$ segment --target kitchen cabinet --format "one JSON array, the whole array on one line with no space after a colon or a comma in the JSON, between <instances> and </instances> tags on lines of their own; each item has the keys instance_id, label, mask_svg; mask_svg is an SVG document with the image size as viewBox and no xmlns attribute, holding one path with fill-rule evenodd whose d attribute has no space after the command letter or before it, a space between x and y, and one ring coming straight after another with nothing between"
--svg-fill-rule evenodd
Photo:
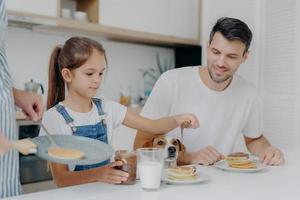
<instances>
[{"instance_id":1,"label":"kitchen cabinet","mask_svg":"<svg viewBox=\"0 0 300 200\"><path fill-rule=\"evenodd\" d=\"M7 0L6 3L7 8L8 10L21 12L39 15L47 16L52 17L56 17L58 13L58 0L12 0Z\"/></svg>"},{"instance_id":2,"label":"kitchen cabinet","mask_svg":"<svg viewBox=\"0 0 300 200\"><path fill-rule=\"evenodd\" d=\"M26 4L24 0L9 0L7 4L9 22L14 25L20 22L32 25L34 30L42 29L48 31L75 32L81 34L87 34L104 37L110 40L144 44L173 47L180 46L200 46L199 35L199 26L200 0L189 0L185 1L179 0L129 0L125 1L121 0L26 0ZM61 16L61 9L74 13L65 18ZM76 14L84 15L86 20L73 19ZM34 26L36 25L45 25L43 26Z\"/></svg>"},{"instance_id":3,"label":"kitchen cabinet","mask_svg":"<svg viewBox=\"0 0 300 200\"><path fill-rule=\"evenodd\" d=\"M108 26L150 33L182 38L197 40L199 39L199 26L200 0L189 0L185 1L179 0L130 0L126 1L118 0L101 0L99 6L99 23L103 25Z\"/></svg>"},{"instance_id":4,"label":"kitchen cabinet","mask_svg":"<svg viewBox=\"0 0 300 200\"><path fill-rule=\"evenodd\" d=\"M198 0L190 0L186 1L178 0L170 0L168 7L169 7L169 28L168 33L173 36L178 37L187 38L197 40L199 40L200 36L200 1Z\"/></svg>"}]
</instances>

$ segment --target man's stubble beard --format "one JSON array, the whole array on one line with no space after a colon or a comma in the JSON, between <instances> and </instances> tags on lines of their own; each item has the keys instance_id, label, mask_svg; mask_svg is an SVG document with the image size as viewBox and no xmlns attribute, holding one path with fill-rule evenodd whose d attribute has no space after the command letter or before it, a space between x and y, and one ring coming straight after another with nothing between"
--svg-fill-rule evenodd
<instances>
[{"instance_id":1,"label":"man's stubble beard","mask_svg":"<svg viewBox=\"0 0 300 200\"><path fill-rule=\"evenodd\" d=\"M224 79L218 80L213 77L213 74L211 69L212 67L210 64L211 67L207 67L209 75L212 81L214 81L214 82L219 84L224 82L233 77L233 75L228 75L223 78Z\"/></svg>"}]
</instances>

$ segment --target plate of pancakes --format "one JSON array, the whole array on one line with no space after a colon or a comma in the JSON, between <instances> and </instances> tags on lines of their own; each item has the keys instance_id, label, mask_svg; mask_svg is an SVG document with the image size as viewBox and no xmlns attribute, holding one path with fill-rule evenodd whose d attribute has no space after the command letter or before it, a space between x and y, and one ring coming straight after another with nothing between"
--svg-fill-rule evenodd
<instances>
[{"instance_id":1,"label":"plate of pancakes","mask_svg":"<svg viewBox=\"0 0 300 200\"><path fill-rule=\"evenodd\" d=\"M110 158L113 154L113 150L111 146L105 143L98 140L80 136L66 135L52 135L53 139L54 139L57 146L51 146L50 141L47 136L41 136L34 138L30 139L33 143L37 145L37 150L35 154L43 159L54 162L63 164L84 165L89 165L99 163L104 161Z\"/></svg>"},{"instance_id":2,"label":"plate of pancakes","mask_svg":"<svg viewBox=\"0 0 300 200\"><path fill-rule=\"evenodd\" d=\"M168 184L192 184L204 182L209 180L209 177L206 175L197 171L197 170L196 166L192 165L187 165L183 166L179 166L171 168L165 170L165 175L164 173L163 181L167 183Z\"/></svg>"},{"instance_id":3,"label":"plate of pancakes","mask_svg":"<svg viewBox=\"0 0 300 200\"><path fill-rule=\"evenodd\" d=\"M253 156L250 156L249 154L242 152L237 152L235 153L229 154L225 159L217 162L213 165L217 168L225 171L242 172L248 172L252 173L253 172L257 172L265 169L266 167L266 165L262 164L257 157Z\"/></svg>"}]
</instances>

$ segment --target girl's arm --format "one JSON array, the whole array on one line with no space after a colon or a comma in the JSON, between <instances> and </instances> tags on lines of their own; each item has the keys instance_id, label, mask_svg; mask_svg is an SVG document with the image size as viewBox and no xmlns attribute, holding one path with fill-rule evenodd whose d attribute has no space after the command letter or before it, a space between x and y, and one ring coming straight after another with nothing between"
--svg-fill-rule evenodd
<instances>
[{"instance_id":1,"label":"girl's arm","mask_svg":"<svg viewBox=\"0 0 300 200\"><path fill-rule=\"evenodd\" d=\"M191 128L195 128L199 127L199 123L197 118L192 114L187 114L175 115L173 116L160 118L156 120L153 120L136 114L128 110L127 110L123 123L124 125L144 132L148 132L154 134L163 134L168 132L179 126L185 122L189 122Z\"/></svg>"},{"instance_id":2,"label":"girl's arm","mask_svg":"<svg viewBox=\"0 0 300 200\"><path fill-rule=\"evenodd\" d=\"M54 181L58 187L62 187L87 183L95 182L99 181L112 184L121 183L122 181L126 181L128 177L128 173L115 169L114 167L123 165L121 161L116 161L102 167L95 168L87 170L77 171L69 171L67 165L55 163L50 162L50 165L51 171Z\"/></svg>"}]
</instances>

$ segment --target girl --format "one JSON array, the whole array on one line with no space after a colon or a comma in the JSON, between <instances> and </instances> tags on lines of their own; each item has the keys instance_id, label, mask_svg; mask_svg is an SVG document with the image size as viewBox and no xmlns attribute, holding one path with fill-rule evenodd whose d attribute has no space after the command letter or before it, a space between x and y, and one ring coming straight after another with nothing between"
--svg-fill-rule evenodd
<instances>
[{"instance_id":1,"label":"girl","mask_svg":"<svg viewBox=\"0 0 300 200\"><path fill-rule=\"evenodd\" d=\"M192 129L198 127L198 119L191 114L179 115L171 117L163 118L156 120L152 120L142 117L131 112L125 107L117 103L107 100L92 98L100 87L103 75L107 65L105 51L99 43L93 40L86 38L72 37L62 47L58 46L55 48L51 56L49 70L49 84L47 106L49 110L45 112L42 122L51 133L56 134L71 134L93 138L108 143L112 130L121 124L123 124L129 127L147 132L163 134L173 129L185 121L190 121ZM69 169L67 165L52 163L50 164L52 173L54 180L58 186L65 186L85 183L99 181L110 183L120 183L128 178L128 173L113 168L122 165L121 161L109 163L105 161L94 165L77 166L73 169ZM68 92L65 97L65 85L67 86Z\"/></svg>"}]
</instances>

